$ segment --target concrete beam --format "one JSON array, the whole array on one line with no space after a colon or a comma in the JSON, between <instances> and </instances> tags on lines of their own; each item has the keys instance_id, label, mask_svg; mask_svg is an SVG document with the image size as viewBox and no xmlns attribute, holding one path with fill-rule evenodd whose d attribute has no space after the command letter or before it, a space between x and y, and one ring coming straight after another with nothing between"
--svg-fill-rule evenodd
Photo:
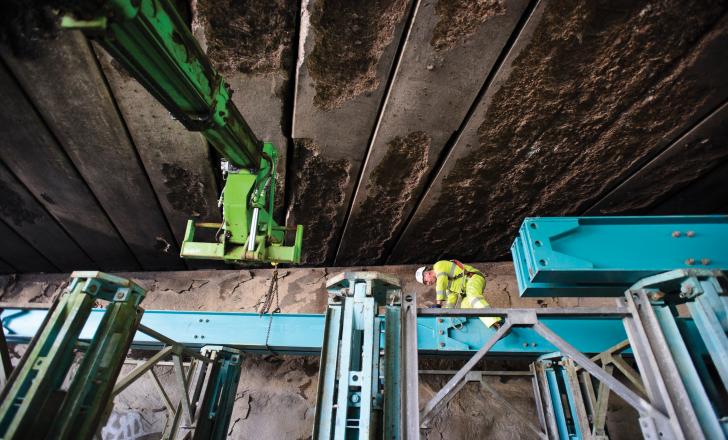
<instances>
[{"instance_id":1,"label":"concrete beam","mask_svg":"<svg viewBox=\"0 0 728 440\"><path fill-rule=\"evenodd\" d=\"M183 267L176 244L136 152L88 43L82 34L68 31L60 34L56 40L46 40L35 59L17 58L7 50L2 50L2 56L56 137L143 268L148 270L179 268Z\"/></svg>"},{"instance_id":2,"label":"concrete beam","mask_svg":"<svg viewBox=\"0 0 728 440\"><path fill-rule=\"evenodd\" d=\"M517 0L509 2L473 2L453 7L450 2L418 2L396 71L370 146L335 261L339 265L382 263L402 230L442 152L451 136L457 131L527 6L528 0Z\"/></svg>"},{"instance_id":3,"label":"concrete beam","mask_svg":"<svg viewBox=\"0 0 728 440\"><path fill-rule=\"evenodd\" d=\"M728 103L725 103L676 141L660 154L586 211L584 215L626 215L644 213L655 207L690 184L709 174L728 158ZM704 193L701 198L709 198L710 194Z\"/></svg>"},{"instance_id":4,"label":"concrete beam","mask_svg":"<svg viewBox=\"0 0 728 440\"><path fill-rule=\"evenodd\" d=\"M94 269L98 266L86 255L39 203L5 166L0 163L0 219L19 236L23 237L36 249L57 268L63 271L84 270Z\"/></svg>"},{"instance_id":5,"label":"concrete beam","mask_svg":"<svg viewBox=\"0 0 728 440\"><path fill-rule=\"evenodd\" d=\"M709 112L725 99L728 92L724 62L711 63L719 53L725 32L725 6L688 4L681 2L638 4L629 2L618 9L609 5L581 4L565 9L559 1L546 0L539 2L472 115L392 253L388 262L413 262L448 256L474 260L506 258L515 232L525 215L571 215L581 213ZM675 102L681 103L680 112L674 109Z\"/></svg>"},{"instance_id":6,"label":"concrete beam","mask_svg":"<svg viewBox=\"0 0 728 440\"><path fill-rule=\"evenodd\" d=\"M290 177L292 192L288 211L289 223L304 224L306 244L303 251L303 261L308 264L322 264L333 260L344 219L376 121L379 109L412 4L411 0L394 0L386 2L327 2L320 0L304 0L302 5L293 126L294 153L290 169L296 171Z\"/></svg>"},{"instance_id":7,"label":"concrete beam","mask_svg":"<svg viewBox=\"0 0 728 440\"><path fill-rule=\"evenodd\" d=\"M11 274L16 272L17 270L1 259L0 260L0 273L3 274Z\"/></svg>"},{"instance_id":8,"label":"concrete beam","mask_svg":"<svg viewBox=\"0 0 728 440\"><path fill-rule=\"evenodd\" d=\"M273 143L279 152L277 168L276 209L274 214L279 222L283 221L285 210L285 183L288 158L291 110L291 81L293 76L296 51L294 45L299 2L292 0L259 0L244 2L229 0L195 0L193 4L193 14L192 29L195 36L207 53L216 69L223 75L233 91L232 99L258 138Z\"/></svg>"},{"instance_id":9,"label":"concrete beam","mask_svg":"<svg viewBox=\"0 0 728 440\"><path fill-rule=\"evenodd\" d=\"M95 51L137 150L145 170L175 237L175 248L181 244L185 231L187 220L193 218L203 221L219 222L221 217L217 205L217 186L213 169L208 144L200 133L189 131L180 123L172 118L167 110L99 46L94 46Z\"/></svg>"},{"instance_id":10,"label":"concrete beam","mask_svg":"<svg viewBox=\"0 0 728 440\"><path fill-rule=\"evenodd\" d=\"M8 265L4 263L0 269L6 273L16 271L23 272L54 272L59 269L45 258L29 244L22 237L18 235L2 221L0 221L0 241L2 244L0 247L0 260L4 261L12 261L12 268L8 271Z\"/></svg>"},{"instance_id":11,"label":"concrete beam","mask_svg":"<svg viewBox=\"0 0 728 440\"><path fill-rule=\"evenodd\" d=\"M654 215L691 214L699 215L712 214L723 214L728 215L728 185L726 185L726 176L728 176L728 160L716 166L712 171L693 182L680 191L658 205L651 210L650 214Z\"/></svg>"},{"instance_id":12,"label":"concrete beam","mask_svg":"<svg viewBox=\"0 0 728 440\"><path fill-rule=\"evenodd\" d=\"M0 107L11 110L0 112L0 157L4 163L43 206L63 227L73 239L100 268L107 270L137 269L139 265L126 246L71 162L26 97L8 70L0 62Z\"/></svg>"}]
</instances>

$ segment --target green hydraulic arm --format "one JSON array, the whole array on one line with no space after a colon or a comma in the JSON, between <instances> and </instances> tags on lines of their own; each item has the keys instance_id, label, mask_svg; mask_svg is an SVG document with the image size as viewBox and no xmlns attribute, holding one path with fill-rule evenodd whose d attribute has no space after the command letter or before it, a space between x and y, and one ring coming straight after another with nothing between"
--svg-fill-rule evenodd
<instances>
[{"instance_id":1,"label":"green hydraulic arm","mask_svg":"<svg viewBox=\"0 0 728 440\"><path fill-rule=\"evenodd\" d=\"M92 439L112 400L112 391L144 311L139 306L146 291L129 280L99 272L73 272L69 285L53 306L41 328L0 394L0 439ZM84 355L66 390L63 386L74 359L82 330L97 300L107 301L106 309L89 344L81 346Z\"/></svg>"},{"instance_id":2,"label":"green hydraulic arm","mask_svg":"<svg viewBox=\"0 0 728 440\"><path fill-rule=\"evenodd\" d=\"M285 239L289 228L278 225L272 218L275 188L276 150L272 144L258 140L232 101L230 87L214 68L185 23L169 0L105 0L96 17L65 15L62 21L62 27L82 30L91 38L95 39L189 130L201 132L212 146L224 157L223 168L225 183L222 195L223 223L199 223L189 219L181 251L181 257L222 260L226 262L259 261L300 263L303 230L301 225L289 229L296 235L293 243L286 246ZM197 229L213 229L215 239L206 242L196 241Z\"/></svg>"}]
</instances>

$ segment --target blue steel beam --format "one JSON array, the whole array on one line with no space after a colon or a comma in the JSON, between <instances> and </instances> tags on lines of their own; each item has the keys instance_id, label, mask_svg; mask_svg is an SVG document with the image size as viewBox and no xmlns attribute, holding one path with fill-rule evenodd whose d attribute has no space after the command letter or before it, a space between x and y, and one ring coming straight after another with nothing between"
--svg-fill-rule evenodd
<instances>
[{"instance_id":1,"label":"blue steel beam","mask_svg":"<svg viewBox=\"0 0 728 440\"><path fill-rule=\"evenodd\" d=\"M142 324L191 348L200 348L205 345L219 345L233 347L246 351L266 351L265 339L270 316L247 313L171 311L148 310L143 315ZM495 331L484 327L478 319L419 317L417 337L419 353L445 356L476 352ZM627 337L619 318L597 318L541 317L542 321L557 334L584 353L598 353L622 341ZM319 354L323 343L325 315L311 314L274 314L268 345L275 352L291 354ZM514 328L509 335L497 343L491 353L497 355L540 355L553 352L557 349L529 328ZM27 343L39 328L47 310L5 309L1 314L4 330L9 343ZM94 309L80 336L80 340L90 340L103 315L103 309ZM160 348L161 343L138 331L133 340L133 348ZM693 321L688 321L682 325L694 327Z\"/></svg>"},{"instance_id":2,"label":"blue steel beam","mask_svg":"<svg viewBox=\"0 0 728 440\"><path fill-rule=\"evenodd\" d=\"M728 253L725 246L728 241L728 215L710 216L612 217L538 217L525 219L511 248L521 295L530 297L541 296L621 296L628 287L645 277L679 268L728 269Z\"/></svg>"}]
</instances>

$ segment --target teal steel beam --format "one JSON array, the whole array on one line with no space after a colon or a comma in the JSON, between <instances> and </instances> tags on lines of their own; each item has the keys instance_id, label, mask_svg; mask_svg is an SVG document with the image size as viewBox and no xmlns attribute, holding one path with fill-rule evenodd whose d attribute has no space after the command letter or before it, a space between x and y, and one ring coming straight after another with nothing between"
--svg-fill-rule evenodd
<instances>
[{"instance_id":1,"label":"teal steel beam","mask_svg":"<svg viewBox=\"0 0 728 440\"><path fill-rule=\"evenodd\" d=\"M237 348L244 351L259 352L267 351L265 342L269 316L261 316L255 313L242 313L146 310L142 319L142 325L152 328L191 349L198 349L205 345L220 345ZM455 356L476 352L495 331L482 325L477 318L439 318L426 316L417 318L417 344L419 353L443 356ZM620 317L586 317L548 316L541 319L554 331L583 353L599 353L627 338ZM268 347L276 352L290 354L319 354L324 342L324 315L314 314L273 314ZM498 355L537 356L552 352L557 349L529 328L515 328L490 351ZM27 343L37 331L48 311L39 310L9 309L3 311L1 316L8 343ZM94 309L79 336L80 341L88 341L92 337L103 313L103 309ZM134 337L133 348L144 349L160 349L164 346L158 340L139 331ZM692 320L676 319L690 328L694 327ZM542 312L548 309L535 309Z\"/></svg>"},{"instance_id":2,"label":"teal steel beam","mask_svg":"<svg viewBox=\"0 0 728 440\"><path fill-rule=\"evenodd\" d=\"M386 385L384 389L383 428L384 438L394 440L402 439L401 427L402 423L402 400L403 394L402 371L401 351L402 343L402 308L398 306L386 306L383 323L385 338L384 344L385 354L383 362L384 377L383 381Z\"/></svg>"},{"instance_id":3,"label":"teal steel beam","mask_svg":"<svg viewBox=\"0 0 728 440\"><path fill-rule=\"evenodd\" d=\"M521 296L620 296L633 284L646 277L680 268L712 270L728 270L728 215L709 216L613 217L538 217L525 219L511 248Z\"/></svg>"}]
</instances>

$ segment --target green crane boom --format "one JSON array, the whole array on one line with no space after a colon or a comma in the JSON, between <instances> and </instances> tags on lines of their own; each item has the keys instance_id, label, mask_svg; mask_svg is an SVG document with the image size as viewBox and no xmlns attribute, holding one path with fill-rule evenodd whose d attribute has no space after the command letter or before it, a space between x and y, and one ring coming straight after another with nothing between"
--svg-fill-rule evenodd
<instances>
[{"instance_id":1,"label":"green crane boom","mask_svg":"<svg viewBox=\"0 0 728 440\"><path fill-rule=\"evenodd\" d=\"M212 146L226 159L223 165L226 181L222 196L223 220L220 224L189 221L182 246L181 257L223 260L227 262L260 261L300 263L303 227L297 227L293 245L284 245L287 228L277 225L272 216L275 186L276 149L272 144L258 140L232 101L230 88L214 68L183 20L169 0L107 0L95 19L81 19L68 15L63 18L62 27L80 29L97 41L188 129L201 132ZM210 242L195 241L197 228L215 229L215 240Z\"/></svg>"}]
</instances>

